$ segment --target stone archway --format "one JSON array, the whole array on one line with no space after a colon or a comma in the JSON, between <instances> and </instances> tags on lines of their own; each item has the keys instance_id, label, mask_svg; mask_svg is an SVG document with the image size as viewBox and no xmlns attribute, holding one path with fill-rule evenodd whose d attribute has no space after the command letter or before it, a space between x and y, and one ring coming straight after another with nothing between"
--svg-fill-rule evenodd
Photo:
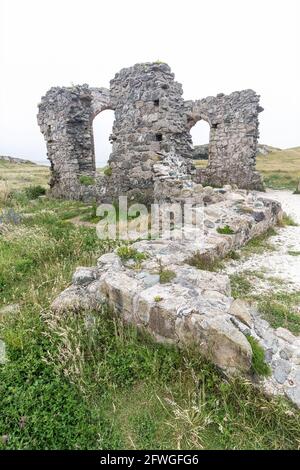
<instances>
[{"instance_id":1,"label":"stone archway","mask_svg":"<svg viewBox=\"0 0 300 470\"><path fill-rule=\"evenodd\" d=\"M51 192L54 196L63 197L67 196L72 199L80 199L84 193L90 192L84 186L92 186L96 176L96 167L94 149L93 122L95 116L105 109L112 109L109 90L102 88L91 88L87 85L69 87L55 88L50 89L39 105L38 122L47 144L47 156L50 161L52 173L50 183Z\"/></svg>"},{"instance_id":2,"label":"stone archway","mask_svg":"<svg viewBox=\"0 0 300 470\"><path fill-rule=\"evenodd\" d=\"M97 113L93 120L92 124L93 132L94 148L94 152L95 164L96 168L105 168L108 164L109 158L112 152L112 143L113 143L111 138L112 134L113 125L115 118L114 111L110 109L106 109L98 113Z\"/></svg>"},{"instance_id":3,"label":"stone archway","mask_svg":"<svg viewBox=\"0 0 300 470\"><path fill-rule=\"evenodd\" d=\"M202 119L198 119L196 123L191 127L190 132L192 140L192 156L194 163L197 167L205 168L209 164L210 146L210 140L211 128L209 124L206 120Z\"/></svg>"}]
</instances>

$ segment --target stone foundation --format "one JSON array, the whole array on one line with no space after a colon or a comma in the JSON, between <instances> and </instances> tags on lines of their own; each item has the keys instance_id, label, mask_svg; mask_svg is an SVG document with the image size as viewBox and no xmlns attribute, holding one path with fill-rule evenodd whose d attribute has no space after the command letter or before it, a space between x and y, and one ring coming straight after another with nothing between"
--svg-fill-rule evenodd
<instances>
[{"instance_id":1,"label":"stone foundation","mask_svg":"<svg viewBox=\"0 0 300 470\"><path fill-rule=\"evenodd\" d=\"M179 346L196 345L199 351L227 374L242 374L258 383L270 394L284 394L300 407L300 339L283 328L273 329L260 315L254 307L241 300L232 298L229 277L220 273L197 269L189 264L198 259L212 260L221 258L242 246L253 237L261 234L278 222L282 216L281 204L255 194L227 187L217 190L208 187L198 191L198 197L204 199L208 197L210 201L204 208L203 239L195 238L197 228L192 225L187 228L189 238L177 240L175 228L172 239L143 240L133 243L131 247L146 255L144 260L137 262L132 259L123 262L116 252L101 256L96 267L89 268L77 267L72 284L53 303L52 308L58 314L73 309L97 310L104 304L108 304L126 321L148 331L156 341L175 344ZM248 334L254 337L264 349L266 360L270 365L272 373L270 377L263 379L253 377L251 369L252 350L247 339ZM161 275L165 270L171 271L173 277L166 283L160 283ZM233 230L232 234L220 234L217 229L227 225Z\"/></svg>"}]
</instances>

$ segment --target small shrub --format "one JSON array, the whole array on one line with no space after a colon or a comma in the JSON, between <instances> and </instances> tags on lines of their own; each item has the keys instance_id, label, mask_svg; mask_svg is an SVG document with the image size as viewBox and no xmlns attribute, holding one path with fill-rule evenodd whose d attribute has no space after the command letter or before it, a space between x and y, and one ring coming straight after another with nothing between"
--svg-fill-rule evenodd
<instances>
[{"instance_id":1,"label":"small shrub","mask_svg":"<svg viewBox=\"0 0 300 470\"><path fill-rule=\"evenodd\" d=\"M29 200L30 199L36 199L40 196L45 195L46 191L47 190L43 187L39 185L35 185L37 186L30 186L26 188L25 189L25 193Z\"/></svg>"},{"instance_id":2,"label":"small shrub","mask_svg":"<svg viewBox=\"0 0 300 470\"><path fill-rule=\"evenodd\" d=\"M117 249L117 255L124 261L131 259L132 259L138 262L139 261L147 260L148 256L146 253L139 252L135 249L129 246L125 245L126 246L122 246Z\"/></svg>"},{"instance_id":3,"label":"small shrub","mask_svg":"<svg viewBox=\"0 0 300 470\"><path fill-rule=\"evenodd\" d=\"M247 339L251 347L252 351L252 369L254 373L260 376L268 376L271 374L271 370L269 365L265 362L265 355L264 350L259 344L257 340L251 336L247 336Z\"/></svg>"},{"instance_id":4,"label":"small shrub","mask_svg":"<svg viewBox=\"0 0 300 470\"><path fill-rule=\"evenodd\" d=\"M219 270L222 269L223 265L222 261L215 259L208 255L209 254L197 252L190 258L187 261L188 264L197 268L197 269L214 272Z\"/></svg>"},{"instance_id":5,"label":"small shrub","mask_svg":"<svg viewBox=\"0 0 300 470\"><path fill-rule=\"evenodd\" d=\"M96 183L93 177L86 175L81 175L79 178L79 182L84 186L90 186Z\"/></svg>"},{"instance_id":6,"label":"small shrub","mask_svg":"<svg viewBox=\"0 0 300 470\"><path fill-rule=\"evenodd\" d=\"M161 296L158 295L154 297L154 301L157 302L159 302L163 300Z\"/></svg>"},{"instance_id":7,"label":"small shrub","mask_svg":"<svg viewBox=\"0 0 300 470\"><path fill-rule=\"evenodd\" d=\"M241 257L239 253L235 251L230 251L227 256L229 258L235 260L239 260Z\"/></svg>"},{"instance_id":8,"label":"small shrub","mask_svg":"<svg viewBox=\"0 0 300 470\"><path fill-rule=\"evenodd\" d=\"M170 270L162 270L160 273L160 283L163 284L168 283L176 277L176 273L174 271Z\"/></svg>"},{"instance_id":9,"label":"small shrub","mask_svg":"<svg viewBox=\"0 0 300 470\"><path fill-rule=\"evenodd\" d=\"M105 176L110 177L112 174L112 168L108 166L109 167L105 168L103 172Z\"/></svg>"},{"instance_id":10,"label":"small shrub","mask_svg":"<svg viewBox=\"0 0 300 470\"><path fill-rule=\"evenodd\" d=\"M221 234L226 234L231 235L235 233L233 229L231 229L229 225L225 225L224 227L219 227L217 228L217 232Z\"/></svg>"}]
</instances>

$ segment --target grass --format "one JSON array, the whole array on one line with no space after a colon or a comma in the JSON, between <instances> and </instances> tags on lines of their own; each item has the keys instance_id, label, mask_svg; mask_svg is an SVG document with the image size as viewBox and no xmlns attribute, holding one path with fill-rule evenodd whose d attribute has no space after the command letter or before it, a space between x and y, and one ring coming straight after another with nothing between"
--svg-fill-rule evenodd
<instances>
[{"instance_id":1,"label":"grass","mask_svg":"<svg viewBox=\"0 0 300 470\"><path fill-rule=\"evenodd\" d=\"M265 354L264 350L259 344L257 340L251 336L247 336L247 339L251 347L252 351L252 367L253 373L257 374L259 376L269 376L271 373L271 369L269 365L265 362Z\"/></svg>"},{"instance_id":2,"label":"grass","mask_svg":"<svg viewBox=\"0 0 300 470\"><path fill-rule=\"evenodd\" d=\"M234 230L229 227L229 225L225 225L224 227L219 227L217 228L217 232L220 234L228 234L230 235L235 233Z\"/></svg>"},{"instance_id":3,"label":"grass","mask_svg":"<svg viewBox=\"0 0 300 470\"><path fill-rule=\"evenodd\" d=\"M276 150L265 156L258 156L256 168L262 174L265 183L267 187L275 189L285 189L296 190L298 184L300 179L300 147L283 150Z\"/></svg>"},{"instance_id":4,"label":"grass","mask_svg":"<svg viewBox=\"0 0 300 470\"><path fill-rule=\"evenodd\" d=\"M30 199L37 199L39 196L44 195L46 194L46 190L43 186L39 185L32 185L30 186L25 188L25 192L26 196Z\"/></svg>"},{"instance_id":5,"label":"grass","mask_svg":"<svg viewBox=\"0 0 300 470\"><path fill-rule=\"evenodd\" d=\"M284 214L281 221L280 220L279 226L285 227L286 226L298 226L298 225L290 215L286 214Z\"/></svg>"},{"instance_id":6,"label":"grass","mask_svg":"<svg viewBox=\"0 0 300 470\"><path fill-rule=\"evenodd\" d=\"M112 174L112 168L108 166L109 167L107 167L103 170L103 174L108 177L110 177Z\"/></svg>"},{"instance_id":7,"label":"grass","mask_svg":"<svg viewBox=\"0 0 300 470\"><path fill-rule=\"evenodd\" d=\"M159 278L160 283L163 284L171 282L172 280L176 278L176 274L174 271L170 270L163 269L160 273Z\"/></svg>"},{"instance_id":8,"label":"grass","mask_svg":"<svg viewBox=\"0 0 300 470\"><path fill-rule=\"evenodd\" d=\"M139 252L135 249L129 246L125 245L118 247L117 252L118 256L124 261L128 261L128 260L132 259L137 262L140 262L147 259L148 257L146 253Z\"/></svg>"},{"instance_id":9,"label":"grass","mask_svg":"<svg viewBox=\"0 0 300 470\"><path fill-rule=\"evenodd\" d=\"M197 269L215 272L223 268L223 262L219 259L212 258L211 256L205 253L196 252L193 256L189 258L186 262L190 265L197 268Z\"/></svg>"},{"instance_id":10,"label":"grass","mask_svg":"<svg viewBox=\"0 0 300 470\"><path fill-rule=\"evenodd\" d=\"M261 278L262 273L250 272L245 271L241 273L230 275L231 289L233 298L244 298L250 301L255 302L260 313L270 324L274 328L282 327L287 329L296 335L300 335L300 317L296 309L300 302L300 292L292 292L292 293L280 291L257 295L255 292L255 285L253 281L253 277ZM269 277L268 281L279 286L281 285L281 280L274 277Z\"/></svg>"},{"instance_id":11,"label":"grass","mask_svg":"<svg viewBox=\"0 0 300 470\"><path fill-rule=\"evenodd\" d=\"M300 256L300 251L297 251L289 250L288 253L290 256Z\"/></svg>"},{"instance_id":12,"label":"grass","mask_svg":"<svg viewBox=\"0 0 300 470\"><path fill-rule=\"evenodd\" d=\"M85 186L90 186L95 184L95 179L91 176L85 175L81 175L79 178L80 185L81 184Z\"/></svg>"},{"instance_id":13,"label":"grass","mask_svg":"<svg viewBox=\"0 0 300 470\"><path fill-rule=\"evenodd\" d=\"M6 161L0 159L0 195L5 191L19 190L32 185L40 185L47 188L47 184L50 176L50 172L48 167L39 165L31 164L19 164L13 163Z\"/></svg>"},{"instance_id":14,"label":"grass","mask_svg":"<svg viewBox=\"0 0 300 470\"><path fill-rule=\"evenodd\" d=\"M300 292L292 293L286 293L280 292L278 293L272 293L272 295L266 295L258 297L258 306L259 310L265 319L275 328L282 327L286 328L296 335L300 335L300 317L298 313L296 313L295 308L300 302Z\"/></svg>"},{"instance_id":15,"label":"grass","mask_svg":"<svg viewBox=\"0 0 300 470\"><path fill-rule=\"evenodd\" d=\"M254 449L299 449L300 431L300 412L283 399L267 397L244 380L236 378L229 381L194 349L180 351L174 347L155 343L145 334L124 323L104 306L100 311L63 315L55 315L50 311L49 304L70 282L75 267L79 265L95 265L98 256L115 248L116 243L97 239L95 229L75 226L68 221L69 216L90 210L90 206L72 201L56 201L46 198L29 200L24 191L9 197L2 210L13 210L19 217L1 225L0 246L0 306L16 302L20 304L20 312L16 315L5 315L0 321L0 336L6 343L8 362L0 367L0 449L7 449Z\"/></svg>"},{"instance_id":16,"label":"grass","mask_svg":"<svg viewBox=\"0 0 300 470\"><path fill-rule=\"evenodd\" d=\"M251 292L252 288L252 283L251 283L246 275L242 273L240 273L236 274L230 275L230 279L232 296L235 298L240 298L247 297L250 292Z\"/></svg>"},{"instance_id":17,"label":"grass","mask_svg":"<svg viewBox=\"0 0 300 470\"><path fill-rule=\"evenodd\" d=\"M240 251L241 255L249 256L255 254L260 254L266 251L266 250L273 251L275 250L275 247L267 240L271 237L276 235L277 233L275 229L273 228L269 228L266 232L258 236L253 238L243 247L242 247Z\"/></svg>"}]
</instances>

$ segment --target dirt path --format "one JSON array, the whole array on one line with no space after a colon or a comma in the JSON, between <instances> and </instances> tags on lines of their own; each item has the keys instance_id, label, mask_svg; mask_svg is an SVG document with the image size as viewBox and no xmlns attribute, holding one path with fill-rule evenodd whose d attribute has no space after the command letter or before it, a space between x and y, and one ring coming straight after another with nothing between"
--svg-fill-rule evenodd
<instances>
[{"instance_id":1,"label":"dirt path","mask_svg":"<svg viewBox=\"0 0 300 470\"><path fill-rule=\"evenodd\" d=\"M275 251L267 251L261 254L255 254L248 258L244 258L226 263L225 271L229 274L240 273L245 272L260 273L255 284L256 291L263 292L270 290L282 290L291 292L300 290L300 195L295 195L291 192L286 190L279 191L273 190L268 190L266 194L262 192L262 196L277 200L281 203L284 211L293 218L293 219L299 226L288 226L277 230L278 234L270 238L269 241L276 249Z\"/></svg>"}]
</instances>

